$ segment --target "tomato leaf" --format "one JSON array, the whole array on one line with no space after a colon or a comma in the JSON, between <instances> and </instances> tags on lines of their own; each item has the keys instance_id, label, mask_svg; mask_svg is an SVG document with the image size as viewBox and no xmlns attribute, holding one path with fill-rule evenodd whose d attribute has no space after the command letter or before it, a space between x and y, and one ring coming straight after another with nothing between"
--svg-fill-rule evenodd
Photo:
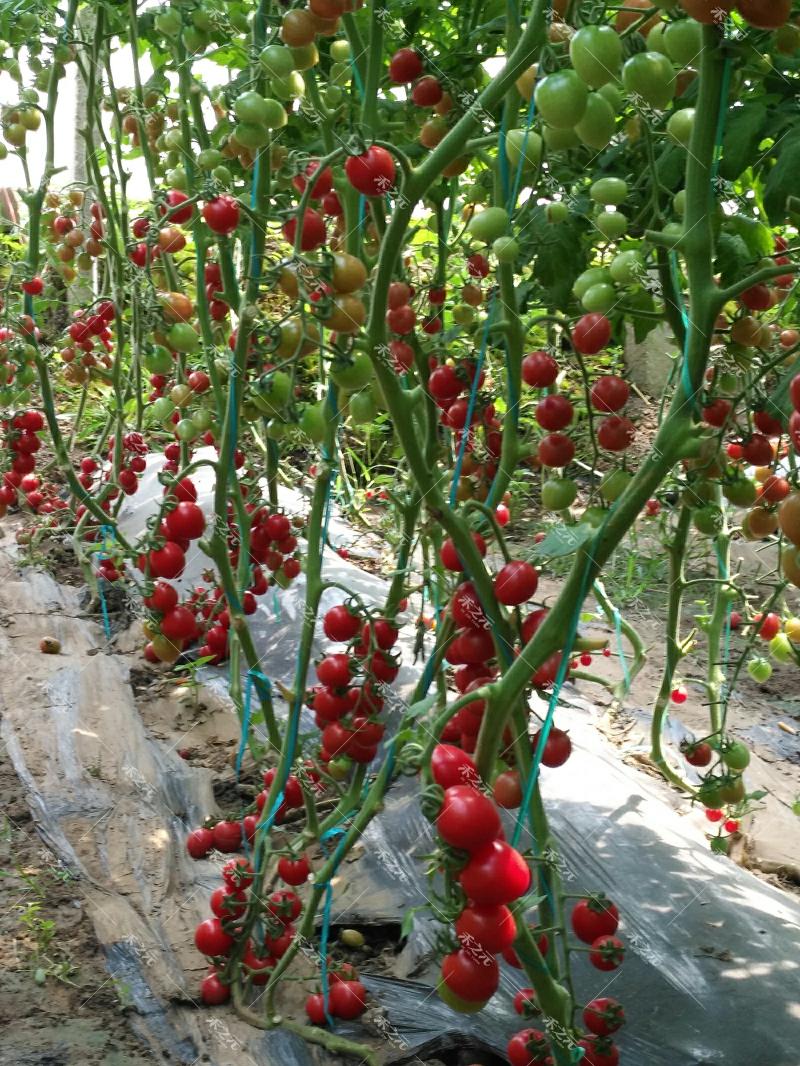
<instances>
[{"instance_id":1,"label":"tomato leaf","mask_svg":"<svg viewBox=\"0 0 800 1066\"><path fill-rule=\"evenodd\" d=\"M722 284L726 286L732 284L738 278L742 276L751 260L752 256L746 243L742 237L726 233L720 233L717 243L716 269L720 273Z\"/></svg>"},{"instance_id":2,"label":"tomato leaf","mask_svg":"<svg viewBox=\"0 0 800 1066\"><path fill-rule=\"evenodd\" d=\"M780 148L775 165L769 173L764 189L763 202L769 220L774 226L785 222L787 197L795 192L797 185L797 174L800 167L800 132L793 135L788 135L774 146Z\"/></svg>"},{"instance_id":3,"label":"tomato leaf","mask_svg":"<svg viewBox=\"0 0 800 1066\"><path fill-rule=\"evenodd\" d=\"M595 535L596 530L587 523L569 526L565 524L555 525L545 537L533 550L534 555L545 558L561 558L572 554Z\"/></svg>"},{"instance_id":4,"label":"tomato leaf","mask_svg":"<svg viewBox=\"0 0 800 1066\"><path fill-rule=\"evenodd\" d=\"M406 708L404 713L405 717L416 718L426 714L437 702L439 698L438 693L432 693L422 699L411 704Z\"/></svg>"},{"instance_id":5,"label":"tomato leaf","mask_svg":"<svg viewBox=\"0 0 800 1066\"><path fill-rule=\"evenodd\" d=\"M749 250L753 259L758 259L772 254L774 249L772 236L768 228L757 220L741 214L737 214L727 219L725 223L725 228L728 232L732 232L742 238Z\"/></svg>"},{"instance_id":6,"label":"tomato leaf","mask_svg":"<svg viewBox=\"0 0 800 1066\"><path fill-rule=\"evenodd\" d=\"M728 113L725 137L723 141L723 155L719 171L720 177L727 181L735 181L743 171L756 162L759 154L758 147L763 135L769 110L763 101L747 101L743 106L734 108Z\"/></svg>"}]
</instances>

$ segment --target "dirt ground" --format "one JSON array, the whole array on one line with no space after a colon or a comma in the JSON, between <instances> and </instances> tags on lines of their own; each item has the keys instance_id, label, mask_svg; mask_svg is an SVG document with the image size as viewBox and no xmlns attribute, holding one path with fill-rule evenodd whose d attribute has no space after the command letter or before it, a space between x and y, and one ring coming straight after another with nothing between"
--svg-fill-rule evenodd
<instances>
[{"instance_id":1,"label":"dirt ground","mask_svg":"<svg viewBox=\"0 0 800 1066\"><path fill-rule=\"evenodd\" d=\"M130 997L129 988L109 975L84 903L81 884L37 835L23 787L11 765L7 752L0 748L0 943L2 947L2 976L0 980L0 1031L5 1034L0 1044L1 1066L58 1066L75 1063L90 1066L137 1066L152 1063L152 1058L132 1032L126 1020Z\"/></svg>"}]
</instances>

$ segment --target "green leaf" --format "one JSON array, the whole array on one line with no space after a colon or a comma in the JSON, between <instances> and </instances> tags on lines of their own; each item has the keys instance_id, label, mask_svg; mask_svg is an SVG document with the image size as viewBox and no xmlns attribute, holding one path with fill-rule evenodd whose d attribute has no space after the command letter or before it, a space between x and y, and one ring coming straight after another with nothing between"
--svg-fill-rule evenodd
<instances>
[{"instance_id":1,"label":"green leaf","mask_svg":"<svg viewBox=\"0 0 800 1066\"><path fill-rule=\"evenodd\" d=\"M770 255L774 252L772 234L767 227L755 219L741 214L737 214L727 219L724 224L725 230L739 236L746 244L753 259L759 259Z\"/></svg>"},{"instance_id":2,"label":"green leaf","mask_svg":"<svg viewBox=\"0 0 800 1066\"><path fill-rule=\"evenodd\" d=\"M406 717L415 718L420 717L428 712L437 702L439 698L438 693L431 693L423 699L408 706L404 712Z\"/></svg>"},{"instance_id":3,"label":"green leaf","mask_svg":"<svg viewBox=\"0 0 800 1066\"><path fill-rule=\"evenodd\" d=\"M763 800L768 794L768 792L764 790L759 790L747 794L747 800L758 801Z\"/></svg>"},{"instance_id":4,"label":"green leaf","mask_svg":"<svg viewBox=\"0 0 800 1066\"><path fill-rule=\"evenodd\" d=\"M797 188L797 175L800 168L800 132L796 132L792 135L788 135L775 146L779 148L777 160L768 177L764 189L763 202L769 221L774 225L782 224L786 217L786 204L788 196L794 194Z\"/></svg>"},{"instance_id":5,"label":"green leaf","mask_svg":"<svg viewBox=\"0 0 800 1066\"><path fill-rule=\"evenodd\" d=\"M716 269L721 275L721 281L724 286L730 285L741 277L752 258L748 247L742 237L726 233L721 233L717 242L717 250Z\"/></svg>"},{"instance_id":6,"label":"green leaf","mask_svg":"<svg viewBox=\"0 0 800 1066\"><path fill-rule=\"evenodd\" d=\"M596 530L587 523L574 525L559 524L553 527L544 538L533 550L533 555L545 558L559 558L571 555L595 535Z\"/></svg>"},{"instance_id":7,"label":"green leaf","mask_svg":"<svg viewBox=\"0 0 800 1066\"><path fill-rule=\"evenodd\" d=\"M734 181L750 166L757 162L759 151L758 147L767 121L768 109L763 101L748 101L742 106L730 110L727 117L726 131L723 143L723 155L719 171L721 177L728 181Z\"/></svg>"}]
</instances>

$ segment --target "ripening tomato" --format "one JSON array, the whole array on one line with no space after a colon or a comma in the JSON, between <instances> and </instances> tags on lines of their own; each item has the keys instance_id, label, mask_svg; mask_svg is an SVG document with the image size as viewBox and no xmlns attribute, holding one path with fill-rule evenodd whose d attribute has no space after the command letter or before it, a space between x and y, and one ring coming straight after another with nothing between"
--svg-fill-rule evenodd
<instances>
[{"instance_id":1,"label":"ripening tomato","mask_svg":"<svg viewBox=\"0 0 800 1066\"><path fill-rule=\"evenodd\" d=\"M499 954L512 945L516 935L516 925L511 911L504 905L481 906L473 904L465 907L455 923L455 931L464 949L469 952L477 946L492 954Z\"/></svg>"},{"instance_id":2,"label":"ripening tomato","mask_svg":"<svg viewBox=\"0 0 800 1066\"><path fill-rule=\"evenodd\" d=\"M195 947L203 954L210 957L217 957L227 954L234 943L234 938L224 931L221 920L217 918L203 920L196 928L194 936Z\"/></svg>"},{"instance_id":3,"label":"ripening tomato","mask_svg":"<svg viewBox=\"0 0 800 1066\"><path fill-rule=\"evenodd\" d=\"M459 557L454 543L451 539L447 539L443 544L440 553L440 559L442 564L446 569L458 572L464 569L463 564ZM479 553L483 558L486 554L486 545L482 536L476 532L472 532L471 536Z\"/></svg>"},{"instance_id":4,"label":"ripening tomato","mask_svg":"<svg viewBox=\"0 0 800 1066\"><path fill-rule=\"evenodd\" d=\"M737 0L737 6L740 14L753 27L767 30L778 29L787 23L791 14L792 5L791 0Z\"/></svg>"},{"instance_id":5,"label":"ripening tomato","mask_svg":"<svg viewBox=\"0 0 800 1066\"><path fill-rule=\"evenodd\" d=\"M300 251L310 251L316 249L326 242L327 236L324 219L318 212L311 208L307 208L304 212L300 237ZM294 245L298 227L298 217L294 216L286 221L282 227L282 233L287 242Z\"/></svg>"},{"instance_id":6,"label":"ripening tomato","mask_svg":"<svg viewBox=\"0 0 800 1066\"><path fill-rule=\"evenodd\" d=\"M200 992L203 1003L210 1006L215 1005L220 1005L228 1002L230 998L230 987L222 982L217 972L213 971L204 978L201 984L201 988Z\"/></svg>"},{"instance_id":7,"label":"ripening tomato","mask_svg":"<svg viewBox=\"0 0 800 1066\"><path fill-rule=\"evenodd\" d=\"M328 610L323 618L323 630L328 639L339 642L347 642L353 639L359 631L361 624L360 618L351 612L345 604L339 604Z\"/></svg>"},{"instance_id":8,"label":"ripening tomato","mask_svg":"<svg viewBox=\"0 0 800 1066\"><path fill-rule=\"evenodd\" d=\"M535 419L541 427L549 431L557 431L565 428L571 423L574 413L573 404L561 394L555 393L543 398L537 405L535 411Z\"/></svg>"},{"instance_id":9,"label":"ripening tomato","mask_svg":"<svg viewBox=\"0 0 800 1066\"><path fill-rule=\"evenodd\" d=\"M542 351L536 351L527 355L522 362L522 376L525 383L532 387L542 388L549 387L555 382L559 372L558 365L553 357Z\"/></svg>"},{"instance_id":10,"label":"ripening tomato","mask_svg":"<svg viewBox=\"0 0 800 1066\"><path fill-rule=\"evenodd\" d=\"M540 440L537 453L539 459L543 466L551 468L563 468L570 464L575 454L575 444L569 437L561 433L549 433Z\"/></svg>"},{"instance_id":11,"label":"ripening tomato","mask_svg":"<svg viewBox=\"0 0 800 1066\"><path fill-rule=\"evenodd\" d=\"M501 831L501 825L497 809L489 798L473 786L468 784L458 784L445 789L442 806L435 822L438 833L450 846L473 852L497 838Z\"/></svg>"},{"instance_id":12,"label":"ripening tomato","mask_svg":"<svg viewBox=\"0 0 800 1066\"><path fill-rule=\"evenodd\" d=\"M621 1004L616 1000L610 997L598 997L587 1004L583 1011L583 1018L585 1026L594 1034L600 1036L608 1036L619 1030L625 1022L624 1010Z\"/></svg>"},{"instance_id":13,"label":"ripening tomato","mask_svg":"<svg viewBox=\"0 0 800 1066\"><path fill-rule=\"evenodd\" d=\"M627 403L630 393L630 388L627 382L615 375L605 375L597 380L592 387L590 395L592 405L596 410L608 413L619 411Z\"/></svg>"},{"instance_id":14,"label":"ripening tomato","mask_svg":"<svg viewBox=\"0 0 800 1066\"><path fill-rule=\"evenodd\" d=\"M453 994L468 1002L486 1002L496 991L499 984L499 967L495 958L484 951L463 948L446 956L442 961L441 974L442 981Z\"/></svg>"},{"instance_id":15,"label":"ripening tomato","mask_svg":"<svg viewBox=\"0 0 800 1066\"><path fill-rule=\"evenodd\" d=\"M329 1009L332 1016L347 1020L352 1020L359 1017L366 1009L367 990L359 980L345 980L332 983L329 992Z\"/></svg>"},{"instance_id":16,"label":"ripening tomato","mask_svg":"<svg viewBox=\"0 0 800 1066\"><path fill-rule=\"evenodd\" d=\"M374 145L358 156L350 156L345 162L345 173L351 185L359 192L368 197L382 197L394 187L396 174L394 161L390 153L382 147Z\"/></svg>"},{"instance_id":17,"label":"ripening tomato","mask_svg":"<svg viewBox=\"0 0 800 1066\"><path fill-rule=\"evenodd\" d=\"M423 59L417 52L409 48L401 48L392 56L389 66L389 79L396 84L405 84L413 81L421 75L423 70Z\"/></svg>"},{"instance_id":18,"label":"ripening tomato","mask_svg":"<svg viewBox=\"0 0 800 1066\"><path fill-rule=\"evenodd\" d=\"M507 1044L506 1053L510 1066L543 1066L551 1060L549 1056L549 1044L545 1033L537 1029L529 1028L515 1033Z\"/></svg>"},{"instance_id":19,"label":"ripening tomato","mask_svg":"<svg viewBox=\"0 0 800 1066\"><path fill-rule=\"evenodd\" d=\"M239 203L231 196L227 194L223 194L205 203L201 212L207 225L216 233L222 235L228 235L234 232L239 223L240 215Z\"/></svg>"},{"instance_id":20,"label":"ripening tomato","mask_svg":"<svg viewBox=\"0 0 800 1066\"><path fill-rule=\"evenodd\" d=\"M592 949L589 954L589 961L597 969L607 972L617 969L624 959L625 949L621 940L611 935L601 935L592 942Z\"/></svg>"},{"instance_id":21,"label":"ripening tomato","mask_svg":"<svg viewBox=\"0 0 800 1066\"><path fill-rule=\"evenodd\" d=\"M461 749L449 744L439 744L434 748L431 758L431 773L434 781L444 789L457 785L476 785L479 781L479 776L475 764L468 754Z\"/></svg>"},{"instance_id":22,"label":"ripening tomato","mask_svg":"<svg viewBox=\"0 0 800 1066\"><path fill-rule=\"evenodd\" d=\"M578 1047L583 1048L585 1053L582 1062L587 1066L618 1066L620 1056L619 1049L610 1040L596 1037L588 1037L579 1041Z\"/></svg>"},{"instance_id":23,"label":"ripening tomato","mask_svg":"<svg viewBox=\"0 0 800 1066\"><path fill-rule=\"evenodd\" d=\"M607 345L611 337L611 322L601 313L591 313L583 316L579 319L572 331L572 342L578 352L585 355L596 354Z\"/></svg>"},{"instance_id":24,"label":"ripening tomato","mask_svg":"<svg viewBox=\"0 0 800 1066\"><path fill-rule=\"evenodd\" d=\"M470 859L459 875L461 885L470 900L478 904L507 904L528 892L531 881L530 871L522 855L505 842L494 840L471 854Z\"/></svg>"},{"instance_id":25,"label":"ripening tomato","mask_svg":"<svg viewBox=\"0 0 800 1066\"><path fill-rule=\"evenodd\" d=\"M495 594L499 602L507 606L517 606L529 600L535 593L538 586L538 571L529 563L522 560L512 560L503 566L494 579L493 586Z\"/></svg>"},{"instance_id":26,"label":"ripening tomato","mask_svg":"<svg viewBox=\"0 0 800 1066\"><path fill-rule=\"evenodd\" d=\"M601 896L582 899L575 904L571 917L572 928L578 938L584 942L591 944L600 936L615 934L619 924L619 910L613 903Z\"/></svg>"},{"instance_id":27,"label":"ripening tomato","mask_svg":"<svg viewBox=\"0 0 800 1066\"><path fill-rule=\"evenodd\" d=\"M626 416L609 415L598 424L597 431L597 439L600 446L609 451L622 451L626 449L632 444L635 434L635 426Z\"/></svg>"}]
</instances>

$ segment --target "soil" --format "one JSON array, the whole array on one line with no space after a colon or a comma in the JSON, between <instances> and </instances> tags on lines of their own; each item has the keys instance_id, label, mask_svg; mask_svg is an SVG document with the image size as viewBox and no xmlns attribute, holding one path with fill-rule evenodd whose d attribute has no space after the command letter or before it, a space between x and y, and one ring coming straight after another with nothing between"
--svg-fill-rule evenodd
<instances>
[{"instance_id":1,"label":"soil","mask_svg":"<svg viewBox=\"0 0 800 1066\"><path fill-rule=\"evenodd\" d=\"M3 974L0 983L0 1031L6 1033L0 1046L1 1066L59 1066L72 1063L90 1066L141 1066L152 1063L152 1057L132 1032L126 1020L130 997L129 988L109 975L84 900L80 881L55 855L38 835L26 801L25 789L13 769L5 749L0 749L0 807L3 813L0 829L0 942L3 946Z\"/></svg>"}]
</instances>

